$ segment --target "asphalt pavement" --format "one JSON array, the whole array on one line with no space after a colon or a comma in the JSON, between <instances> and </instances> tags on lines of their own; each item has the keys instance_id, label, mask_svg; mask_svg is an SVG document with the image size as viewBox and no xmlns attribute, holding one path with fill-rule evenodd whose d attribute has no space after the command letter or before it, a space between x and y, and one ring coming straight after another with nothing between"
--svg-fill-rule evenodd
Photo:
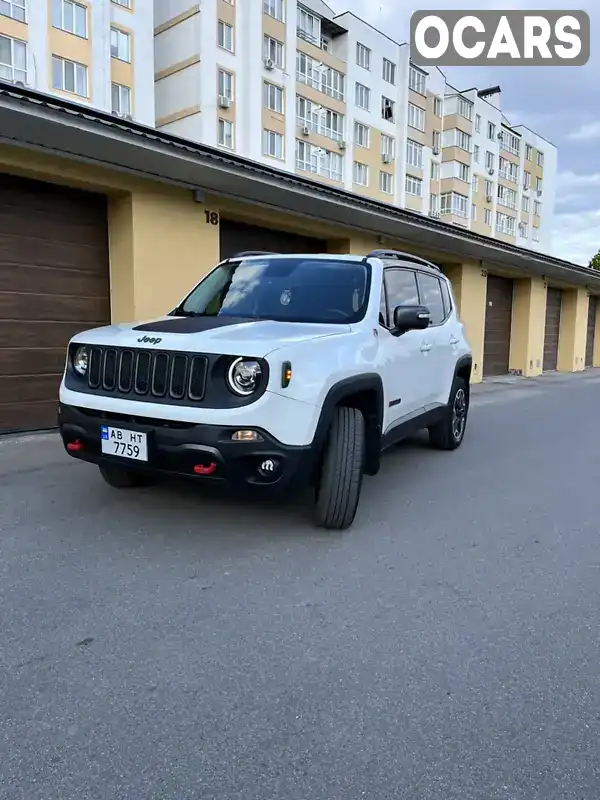
<instances>
[{"instance_id":1,"label":"asphalt pavement","mask_svg":"<svg viewBox=\"0 0 600 800\"><path fill-rule=\"evenodd\" d=\"M457 453L434 452L420 436L386 454L380 476L366 479L359 514L352 530L333 534L313 529L302 501L289 506L239 501L186 483L120 492L103 484L95 468L67 458L55 435L0 439L0 799L5 800L462 800L599 800L600 789L600 374L590 373L491 383L475 390L466 439Z\"/></svg>"}]
</instances>

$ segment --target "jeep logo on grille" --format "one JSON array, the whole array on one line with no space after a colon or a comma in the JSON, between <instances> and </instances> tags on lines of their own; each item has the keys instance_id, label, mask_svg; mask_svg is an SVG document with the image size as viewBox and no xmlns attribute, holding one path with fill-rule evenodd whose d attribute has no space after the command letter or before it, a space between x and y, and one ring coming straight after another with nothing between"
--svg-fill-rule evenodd
<instances>
[{"instance_id":1,"label":"jeep logo on grille","mask_svg":"<svg viewBox=\"0 0 600 800\"><path fill-rule=\"evenodd\" d=\"M138 343L143 343L156 345L160 343L163 339L159 337L153 337L143 336L137 339Z\"/></svg>"}]
</instances>

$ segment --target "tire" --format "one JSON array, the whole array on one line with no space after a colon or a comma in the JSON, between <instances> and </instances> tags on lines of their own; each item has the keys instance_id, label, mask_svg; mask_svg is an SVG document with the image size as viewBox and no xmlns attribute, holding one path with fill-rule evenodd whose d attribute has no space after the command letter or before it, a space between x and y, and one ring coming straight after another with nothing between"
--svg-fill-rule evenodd
<instances>
[{"instance_id":1,"label":"tire","mask_svg":"<svg viewBox=\"0 0 600 800\"><path fill-rule=\"evenodd\" d=\"M151 477L139 472L119 466L99 466L99 470L102 477L107 484L112 487L121 489L143 487L152 483Z\"/></svg>"},{"instance_id":2,"label":"tire","mask_svg":"<svg viewBox=\"0 0 600 800\"><path fill-rule=\"evenodd\" d=\"M453 382L449 403L445 410L443 418L433 426L429 428L429 441L431 446L436 449L449 451L457 449L463 441L466 428L469 404L469 388L464 378L456 377Z\"/></svg>"},{"instance_id":3,"label":"tire","mask_svg":"<svg viewBox=\"0 0 600 800\"><path fill-rule=\"evenodd\" d=\"M362 485L366 438L364 417L358 409L344 407L340 407L335 410L328 436L317 484L315 511L315 521L318 526L333 530L344 530L350 527L355 517L358 506Z\"/></svg>"}]
</instances>

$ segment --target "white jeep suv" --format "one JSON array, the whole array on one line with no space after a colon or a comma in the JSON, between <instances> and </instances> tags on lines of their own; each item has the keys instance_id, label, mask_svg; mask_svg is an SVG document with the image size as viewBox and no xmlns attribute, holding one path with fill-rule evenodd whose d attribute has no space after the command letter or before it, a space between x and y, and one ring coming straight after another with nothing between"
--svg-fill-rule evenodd
<instances>
[{"instance_id":1,"label":"white jeep suv","mask_svg":"<svg viewBox=\"0 0 600 800\"><path fill-rule=\"evenodd\" d=\"M459 320L450 283L436 266L415 256L394 251L375 250L367 255L241 253L219 263L168 316L138 324L116 324L80 333L69 343L64 376L60 388L59 425L65 448L72 456L98 464L102 475L112 487L130 487L146 484L158 473L172 473L208 481L225 481L233 486L292 491L301 487L313 489L316 524L337 530L350 527L357 511L363 476L378 473L382 450L417 430L428 429L430 442L436 449L453 450L462 443L467 419L472 356Z\"/></svg>"}]
</instances>

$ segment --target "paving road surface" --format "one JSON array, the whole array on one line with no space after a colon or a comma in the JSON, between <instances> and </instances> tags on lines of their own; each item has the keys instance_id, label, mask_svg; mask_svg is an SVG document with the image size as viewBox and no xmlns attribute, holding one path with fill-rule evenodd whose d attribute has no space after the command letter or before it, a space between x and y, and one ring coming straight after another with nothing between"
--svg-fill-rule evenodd
<instances>
[{"instance_id":1,"label":"paving road surface","mask_svg":"<svg viewBox=\"0 0 600 800\"><path fill-rule=\"evenodd\" d=\"M0 799L5 800L508 800L599 800L600 791L600 375L594 373L492 384L476 389L465 445L454 454L432 452L418 439L388 453L380 476L366 480L359 516L350 532L332 535L312 529L303 508L247 504L180 484L122 493L103 485L95 468L69 460L54 436L0 440Z\"/></svg>"}]
</instances>

